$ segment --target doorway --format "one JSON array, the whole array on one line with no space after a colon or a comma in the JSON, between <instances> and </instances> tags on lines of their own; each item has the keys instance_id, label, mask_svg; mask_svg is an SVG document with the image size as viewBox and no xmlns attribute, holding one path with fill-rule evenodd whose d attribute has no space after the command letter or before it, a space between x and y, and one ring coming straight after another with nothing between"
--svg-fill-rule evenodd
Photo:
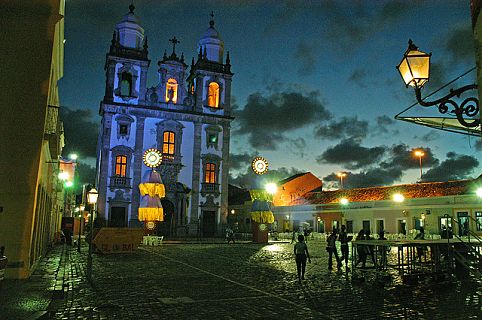
<instances>
[{"instance_id":1,"label":"doorway","mask_svg":"<svg viewBox=\"0 0 482 320\"><path fill-rule=\"evenodd\" d=\"M406 220L404 219L400 219L398 220L397 221L397 233L400 234L406 235Z\"/></svg>"},{"instance_id":2,"label":"doorway","mask_svg":"<svg viewBox=\"0 0 482 320\"><path fill-rule=\"evenodd\" d=\"M383 219L379 219L377 220L376 221L376 233L379 234L380 234L381 231L384 231L384 221Z\"/></svg>"},{"instance_id":3,"label":"doorway","mask_svg":"<svg viewBox=\"0 0 482 320\"><path fill-rule=\"evenodd\" d=\"M370 231L370 220L363 220L363 229L365 232Z\"/></svg>"},{"instance_id":4,"label":"doorway","mask_svg":"<svg viewBox=\"0 0 482 320\"><path fill-rule=\"evenodd\" d=\"M111 207L109 226L110 227L115 227L120 228L127 227L126 218L126 208L124 207Z\"/></svg>"},{"instance_id":5,"label":"doorway","mask_svg":"<svg viewBox=\"0 0 482 320\"><path fill-rule=\"evenodd\" d=\"M459 212L457 213L458 225L458 232L459 236L468 236L469 232L469 221L468 212Z\"/></svg>"},{"instance_id":6,"label":"doorway","mask_svg":"<svg viewBox=\"0 0 482 320\"><path fill-rule=\"evenodd\" d=\"M162 199L161 204L163 208L164 217L164 221L158 224L158 234L161 235L166 236L170 236L174 234L172 232L173 228L173 224L175 224L175 209L173 204L170 200L166 199Z\"/></svg>"},{"instance_id":7,"label":"doorway","mask_svg":"<svg viewBox=\"0 0 482 320\"><path fill-rule=\"evenodd\" d=\"M323 220L318 220L318 232L321 233L325 233L325 224Z\"/></svg>"},{"instance_id":8,"label":"doorway","mask_svg":"<svg viewBox=\"0 0 482 320\"><path fill-rule=\"evenodd\" d=\"M215 233L215 211L203 211L202 220L203 236L206 237L213 237Z\"/></svg>"}]
</instances>

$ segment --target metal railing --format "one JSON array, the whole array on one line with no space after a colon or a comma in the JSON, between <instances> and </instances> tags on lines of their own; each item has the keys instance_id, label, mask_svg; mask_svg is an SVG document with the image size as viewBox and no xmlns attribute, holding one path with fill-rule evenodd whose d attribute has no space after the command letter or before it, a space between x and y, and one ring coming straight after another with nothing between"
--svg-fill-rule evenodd
<instances>
[{"instance_id":1,"label":"metal railing","mask_svg":"<svg viewBox=\"0 0 482 320\"><path fill-rule=\"evenodd\" d=\"M451 220L450 221L459 228L458 233L452 233L453 238L459 240L451 245L450 242L451 237L447 235L447 248L451 263L451 267L454 268L455 260L461 264L467 270L471 273L479 277L482 277L482 255L481 251L482 247L482 238L472 231L471 228L461 224L455 217L446 214L444 217ZM477 220L470 216L467 216L468 219L474 221L476 227L481 224ZM460 227L464 230L463 234L467 234L466 238L460 235Z\"/></svg>"},{"instance_id":2,"label":"metal railing","mask_svg":"<svg viewBox=\"0 0 482 320\"><path fill-rule=\"evenodd\" d=\"M110 182L109 186L115 188L131 188L131 178L118 176L111 176L110 178Z\"/></svg>"}]
</instances>

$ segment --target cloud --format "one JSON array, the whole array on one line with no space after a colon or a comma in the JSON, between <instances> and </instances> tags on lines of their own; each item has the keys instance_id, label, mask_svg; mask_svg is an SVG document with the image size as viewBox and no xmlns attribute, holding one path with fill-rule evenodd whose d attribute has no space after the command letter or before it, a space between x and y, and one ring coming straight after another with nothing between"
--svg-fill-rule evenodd
<instances>
[{"instance_id":1,"label":"cloud","mask_svg":"<svg viewBox=\"0 0 482 320\"><path fill-rule=\"evenodd\" d=\"M482 141L481 139L477 139L475 143L475 149L478 151L482 151Z\"/></svg>"},{"instance_id":2,"label":"cloud","mask_svg":"<svg viewBox=\"0 0 482 320\"><path fill-rule=\"evenodd\" d=\"M229 162L229 166L230 170L238 170L246 167L250 167L251 163L251 162L256 156L255 154L251 155L247 153L242 153L244 154L230 154Z\"/></svg>"},{"instance_id":3,"label":"cloud","mask_svg":"<svg viewBox=\"0 0 482 320\"><path fill-rule=\"evenodd\" d=\"M419 137L420 136L415 135L413 138L413 139L418 140L420 140L424 142L430 142L436 140L440 138L440 133L434 130L432 130L425 134Z\"/></svg>"},{"instance_id":4,"label":"cloud","mask_svg":"<svg viewBox=\"0 0 482 320\"><path fill-rule=\"evenodd\" d=\"M346 176L343 181L344 188L357 188L392 185L395 182L400 180L403 174L402 170L395 168L385 169L377 168L373 168L368 170L357 173L350 172L346 172ZM331 181L336 182L339 187L339 179L335 173L331 173L331 174L323 178L323 181Z\"/></svg>"},{"instance_id":5,"label":"cloud","mask_svg":"<svg viewBox=\"0 0 482 320\"><path fill-rule=\"evenodd\" d=\"M60 107L60 114L64 125L65 145L62 153L67 154L73 152L77 153L81 158L92 157L96 158L96 151L98 135L99 125L98 123L92 120L92 115L90 110L80 109L73 110L66 107Z\"/></svg>"},{"instance_id":6,"label":"cloud","mask_svg":"<svg viewBox=\"0 0 482 320\"><path fill-rule=\"evenodd\" d=\"M243 173L236 176L230 175L229 179L229 183L241 187L251 189L263 189L266 183L273 182L277 182L281 180L289 177L299 173L306 172L299 169L292 167L291 168L281 167L282 168L269 170L266 174L262 175L257 175L249 168Z\"/></svg>"},{"instance_id":7,"label":"cloud","mask_svg":"<svg viewBox=\"0 0 482 320\"><path fill-rule=\"evenodd\" d=\"M330 119L332 115L324 106L319 99L319 91L314 91L307 94L291 92L286 92L274 93L266 97L259 93L251 94L248 98L244 109L237 113L238 127L236 133L244 135L248 135L248 140L252 147L267 150L276 150L279 144L285 140L284 133L305 127L305 126Z\"/></svg>"},{"instance_id":8,"label":"cloud","mask_svg":"<svg viewBox=\"0 0 482 320\"><path fill-rule=\"evenodd\" d=\"M75 185L76 192L78 192L82 190L82 185L87 184L95 184L96 178L96 172L95 168L90 166L90 165L79 162L78 162L76 166L76 171L78 175L80 181L76 181L76 187Z\"/></svg>"},{"instance_id":9,"label":"cloud","mask_svg":"<svg viewBox=\"0 0 482 320\"><path fill-rule=\"evenodd\" d=\"M294 54L294 59L300 64L298 70L298 74L304 76L310 75L314 73L315 68L316 64L317 50L317 45L313 44L309 44L304 41L298 42L298 44Z\"/></svg>"},{"instance_id":10,"label":"cloud","mask_svg":"<svg viewBox=\"0 0 482 320\"><path fill-rule=\"evenodd\" d=\"M325 125L320 125L315 128L315 136L325 139L344 139L351 138L359 140L366 137L368 132L368 122L364 120L360 120L356 117L347 117L345 116L340 118L340 120L335 120Z\"/></svg>"},{"instance_id":11,"label":"cloud","mask_svg":"<svg viewBox=\"0 0 482 320\"><path fill-rule=\"evenodd\" d=\"M351 74L348 79L351 82L353 82L362 88L366 88L368 86L366 85L367 71L364 69L355 69Z\"/></svg>"},{"instance_id":12,"label":"cloud","mask_svg":"<svg viewBox=\"0 0 482 320\"><path fill-rule=\"evenodd\" d=\"M374 127L371 131L372 136L373 135L386 134L390 133L393 136L399 134L398 130L393 128L396 123L393 119L385 115L381 116L376 117L375 122L376 123Z\"/></svg>"},{"instance_id":13,"label":"cloud","mask_svg":"<svg viewBox=\"0 0 482 320\"><path fill-rule=\"evenodd\" d=\"M470 62L474 60L475 56L474 52L475 52L474 42L472 29L470 23L468 23L451 30L449 35L446 37L445 48L450 55L453 63Z\"/></svg>"},{"instance_id":14,"label":"cloud","mask_svg":"<svg viewBox=\"0 0 482 320\"><path fill-rule=\"evenodd\" d=\"M390 156L386 161L384 161L380 164L380 168L387 170L395 168L402 170L412 169L419 168L420 165L418 157L414 156L414 150L421 150L424 152L424 156L422 158L422 165L427 168L427 167L431 167L439 164L439 161L434 155L430 148L412 148L404 144L398 144L391 147L388 152Z\"/></svg>"},{"instance_id":15,"label":"cloud","mask_svg":"<svg viewBox=\"0 0 482 320\"><path fill-rule=\"evenodd\" d=\"M316 158L317 163L339 164L344 166L349 169L357 169L373 165L375 163L380 160L387 150L386 146L368 147L363 147L356 139L346 139L334 146L329 148Z\"/></svg>"},{"instance_id":16,"label":"cloud","mask_svg":"<svg viewBox=\"0 0 482 320\"><path fill-rule=\"evenodd\" d=\"M463 155L457 154L453 152L449 152L447 155L447 159L442 162L437 166L429 170L424 174L422 176L424 181L443 181L456 180L470 178L470 174L479 166L479 161L475 157L467 155Z\"/></svg>"}]
</instances>

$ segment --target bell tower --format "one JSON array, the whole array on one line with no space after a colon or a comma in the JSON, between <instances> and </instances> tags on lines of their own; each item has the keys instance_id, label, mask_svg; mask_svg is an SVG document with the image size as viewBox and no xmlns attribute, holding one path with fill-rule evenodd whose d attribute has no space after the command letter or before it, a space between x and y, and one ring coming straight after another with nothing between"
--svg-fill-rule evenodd
<instances>
[{"instance_id":1,"label":"bell tower","mask_svg":"<svg viewBox=\"0 0 482 320\"><path fill-rule=\"evenodd\" d=\"M211 114L230 116L231 112L230 99L231 101L231 84L232 78L230 57L228 51L225 62L223 64L224 47L224 43L218 31L215 29L214 14L212 13L208 28L198 43L198 54L197 61L192 60L191 70L188 79L188 87L189 93L193 98L195 111Z\"/></svg>"},{"instance_id":2,"label":"bell tower","mask_svg":"<svg viewBox=\"0 0 482 320\"><path fill-rule=\"evenodd\" d=\"M116 26L112 37L110 49L106 56L106 62L104 68L106 72L106 85L104 101L131 104L145 104L147 73L150 62L148 58L148 50L147 37L144 36L144 30L140 25L140 20L134 13L135 6L132 3L129 7L129 11Z\"/></svg>"}]
</instances>

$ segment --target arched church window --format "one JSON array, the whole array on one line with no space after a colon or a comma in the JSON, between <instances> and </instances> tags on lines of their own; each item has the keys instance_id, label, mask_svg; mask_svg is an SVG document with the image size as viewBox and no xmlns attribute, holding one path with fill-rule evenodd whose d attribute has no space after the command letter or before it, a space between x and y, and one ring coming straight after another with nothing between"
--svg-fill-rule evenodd
<instances>
[{"instance_id":1,"label":"arched church window","mask_svg":"<svg viewBox=\"0 0 482 320\"><path fill-rule=\"evenodd\" d=\"M175 153L175 133L171 131L164 131L163 134L163 143L162 154L165 156L173 156Z\"/></svg>"},{"instance_id":2,"label":"arched church window","mask_svg":"<svg viewBox=\"0 0 482 320\"><path fill-rule=\"evenodd\" d=\"M208 90L208 105L209 107L218 108L219 106L219 84L215 82L211 82L209 85Z\"/></svg>"},{"instance_id":3,"label":"arched church window","mask_svg":"<svg viewBox=\"0 0 482 320\"><path fill-rule=\"evenodd\" d=\"M126 176L127 160L127 156L125 155L118 155L117 157L116 155L115 168L115 175L120 177L124 177Z\"/></svg>"},{"instance_id":4,"label":"arched church window","mask_svg":"<svg viewBox=\"0 0 482 320\"><path fill-rule=\"evenodd\" d=\"M132 76L131 74L127 72L123 72L121 76L120 93L121 96L131 96L132 94Z\"/></svg>"},{"instance_id":5,"label":"arched church window","mask_svg":"<svg viewBox=\"0 0 482 320\"><path fill-rule=\"evenodd\" d=\"M178 85L176 80L172 78L169 78L166 85L166 102L170 102L177 103L177 93Z\"/></svg>"},{"instance_id":6,"label":"arched church window","mask_svg":"<svg viewBox=\"0 0 482 320\"><path fill-rule=\"evenodd\" d=\"M214 184L216 183L216 165L213 163L206 163L205 178L205 183Z\"/></svg>"}]
</instances>

